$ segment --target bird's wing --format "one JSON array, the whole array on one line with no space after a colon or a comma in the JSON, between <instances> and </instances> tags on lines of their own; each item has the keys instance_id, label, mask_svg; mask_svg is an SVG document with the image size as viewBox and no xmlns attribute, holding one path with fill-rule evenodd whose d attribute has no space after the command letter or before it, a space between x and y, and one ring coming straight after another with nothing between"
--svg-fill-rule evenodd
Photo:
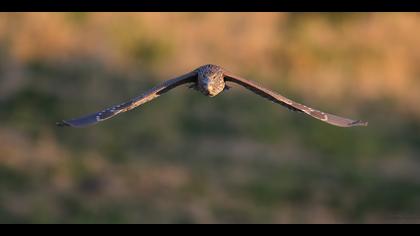
<instances>
[{"instance_id":1,"label":"bird's wing","mask_svg":"<svg viewBox=\"0 0 420 236\"><path fill-rule=\"evenodd\" d=\"M139 96L132 99L126 102L106 109L99 112L82 117L74 119L69 120L65 120L56 124L59 126L83 127L95 124L113 117L118 114L124 112L131 110L158 97L163 94L176 87L188 83L192 83L196 81L197 73L194 71L179 77L166 81L159 85L153 88Z\"/></svg>"},{"instance_id":2,"label":"bird's wing","mask_svg":"<svg viewBox=\"0 0 420 236\"><path fill-rule=\"evenodd\" d=\"M259 95L268 99L273 102L280 104L291 110L305 113L317 119L333 125L342 127L363 126L367 126L369 122L365 122L358 120L354 120L337 116L320 111L306 106L293 101L277 93L256 84L256 83L234 75L226 71L225 76L225 80L239 84Z\"/></svg>"}]
</instances>

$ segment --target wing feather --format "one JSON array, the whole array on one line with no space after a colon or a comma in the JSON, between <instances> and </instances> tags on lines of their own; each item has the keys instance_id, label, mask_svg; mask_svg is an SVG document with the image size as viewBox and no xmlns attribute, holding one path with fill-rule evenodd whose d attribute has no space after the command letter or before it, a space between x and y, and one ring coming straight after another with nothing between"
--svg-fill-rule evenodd
<instances>
[{"instance_id":1,"label":"wing feather","mask_svg":"<svg viewBox=\"0 0 420 236\"><path fill-rule=\"evenodd\" d=\"M343 127L363 126L367 126L368 122L358 120L354 120L330 114L308 107L304 105L291 100L279 94L261 86L253 82L226 72L225 75L225 80L227 81L236 83L271 101L279 104L291 110L305 113L306 114L317 119L336 126Z\"/></svg>"},{"instance_id":2,"label":"wing feather","mask_svg":"<svg viewBox=\"0 0 420 236\"><path fill-rule=\"evenodd\" d=\"M110 107L99 112L95 113L75 119L65 120L56 124L59 126L83 127L93 125L97 123L111 118L119 114L124 112L129 111L156 98L174 88L187 83L194 83L196 80L196 72L194 71L179 77L166 81L144 93L141 95L121 104Z\"/></svg>"}]
</instances>

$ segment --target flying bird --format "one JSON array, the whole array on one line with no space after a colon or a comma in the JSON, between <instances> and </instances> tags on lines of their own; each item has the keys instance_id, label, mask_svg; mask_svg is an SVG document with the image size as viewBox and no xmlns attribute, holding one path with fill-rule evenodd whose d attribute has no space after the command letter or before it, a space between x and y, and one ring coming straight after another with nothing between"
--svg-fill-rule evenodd
<instances>
[{"instance_id":1,"label":"flying bird","mask_svg":"<svg viewBox=\"0 0 420 236\"><path fill-rule=\"evenodd\" d=\"M99 122L109 119L121 113L129 111L146 103L179 86L189 84L189 87L194 89L209 97L213 97L230 88L226 83L236 83L265 98L273 102L281 105L293 111L300 112L327 123L333 125L341 127L367 126L368 122L358 120L354 120L323 112L293 101L273 91L263 87L252 81L244 79L229 72L221 67L216 65L209 64L200 67L188 73L173 79L167 81L126 102L89 115L74 119L66 120L57 123L58 126L83 127L96 124Z\"/></svg>"}]
</instances>

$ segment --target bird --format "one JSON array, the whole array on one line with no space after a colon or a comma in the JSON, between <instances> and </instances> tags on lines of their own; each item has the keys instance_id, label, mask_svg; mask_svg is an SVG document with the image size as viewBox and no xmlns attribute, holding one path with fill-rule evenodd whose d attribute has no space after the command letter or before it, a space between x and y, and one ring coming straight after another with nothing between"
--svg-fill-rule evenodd
<instances>
[{"instance_id":1,"label":"bird","mask_svg":"<svg viewBox=\"0 0 420 236\"><path fill-rule=\"evenodd\" d=\"M346 118L324 112L293 101L281 95L254 82L238 76L217 65L209 64L198 67L192 71L172 79L166 81L154 87L142 94L130 100L95 113L78 118L60 121L55 124L61 127L65 126L78 128L90 126L109 119L121 113L129 111L155 99L173 89L182 85L186 85L208 97L214 97L231 88L227 83L233 83L238 84L260 96L291 110L296 112L303 113L309 116L332 125L340 127L368 126L368 122Z\"/></svg>"}]
</instances>

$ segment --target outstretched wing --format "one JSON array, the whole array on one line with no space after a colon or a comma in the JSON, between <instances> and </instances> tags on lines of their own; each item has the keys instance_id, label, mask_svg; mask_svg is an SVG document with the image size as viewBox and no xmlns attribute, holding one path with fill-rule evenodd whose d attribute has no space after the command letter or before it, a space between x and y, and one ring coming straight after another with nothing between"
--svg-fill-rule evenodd
<instances>
[{"instance_id":1,"label":"outstretched wing","mask_svg":"<svg viewBox=\"0 0 420 236\"><path fill-rule=\"evenodd\" d=\"M253 82L236 76L226 72L225 75L225 80L239 84L259 95L268 99L274 102L282 105L289 109L294 111L303 112L317 119L333 125L342 127L363 126L367 126L369 122L365 122L358 120L354 120L337 116L320 111L306 106L293 101L281 95L263 87Z\"/></svg>"},{"instance_id":2,"label":"outstretched wing","mask_svg":"<svg viewBox=\"0 0 420 236\"><path fill-rule=\"evenodd\" d=\"M188 83L192 83L196 82L197 73L194 71L184 75L167 81L153 88L141 95L124 103L108 108L99 112L82 117L74 119L69 120L65 120L56 124L59 126L83 127L93 125L101 121L103 121L113 117L120 113L128 111L133 109L156 98L174 88L181 85Z\"/></svg>"}]
</instances>

